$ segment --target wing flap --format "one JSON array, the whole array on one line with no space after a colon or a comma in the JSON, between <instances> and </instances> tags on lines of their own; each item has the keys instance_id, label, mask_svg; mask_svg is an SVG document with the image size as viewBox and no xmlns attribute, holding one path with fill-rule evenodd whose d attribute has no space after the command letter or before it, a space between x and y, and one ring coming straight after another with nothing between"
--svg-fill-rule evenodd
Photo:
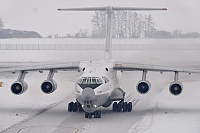
<instances>
[{"instance_id":1,"label":"wing flap","mask_svg":"<svg viewBox=\"0 0 200 133\"><path fill-rule=\"evenodd\" d=\"M0 68L0 72L12 72L25 71L29 72L27 71L38 71L53 70L58 70L69 71L78 70L80 69L79 64L81 63L77 62L69 62L71 63L56 64L52 64L36 65L25 66L21 65L23 66L10 67L6 67Z\"/></svg>"},{"instance_id":2,"label":"wing flap","mask_svg":"<svg viewBox=\"0 0 200 133\"><path fill-rule=\"evenodd\" d=\"M178 72L193 73L200 73L200 70L196 70L183 68L173 67L161 66L155 65L141 64L129 63L119 62L115 62L113 68L114 70L125 71L145 71L143 70L148 71L153 71L168 72Z\"/></svg>"}]
</instances>

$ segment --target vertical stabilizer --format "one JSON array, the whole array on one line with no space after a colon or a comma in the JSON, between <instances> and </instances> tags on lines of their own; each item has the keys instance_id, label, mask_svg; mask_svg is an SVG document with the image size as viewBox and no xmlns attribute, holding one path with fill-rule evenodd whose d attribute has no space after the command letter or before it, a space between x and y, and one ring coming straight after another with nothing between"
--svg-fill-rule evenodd
<instances>
[{"instance_id":1,"label":"vertical stabilizer","mask_svg":"<svg viewBox=\"0 0 200 133\"><path fill-rule=\"evenodd\" d=\"M106 6L107 18L107 30L106 37L105 52L104 59L107 61L111 59L112 57L112 23L113 15L113 11L112 7L108 6L107 8Z\"/></svg>"},{"instance_id":2,"label":"vertical stabilizer","mask_svg":"<svg viewBox=\"0 0 200 133\"><path fill-rule=\"evenodd\" d=\"M106 37L105 52L104 59L107 61L112 59L112 26L113 12L116 11L123 11L132 10L137 11L154 10L168 10L165 8L143 8L127 7L116 7L109 6L105 7L96 7L80 8L73 8L57 9L60 11L106 11L108 19L107 17L107 32Z\"/></svg>"}]
</instances>

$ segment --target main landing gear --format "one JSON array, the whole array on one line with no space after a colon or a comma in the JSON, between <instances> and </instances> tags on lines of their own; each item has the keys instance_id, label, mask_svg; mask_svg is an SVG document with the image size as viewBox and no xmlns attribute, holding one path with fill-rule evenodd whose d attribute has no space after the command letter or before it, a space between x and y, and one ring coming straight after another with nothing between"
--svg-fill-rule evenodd
<instances>
[{"instance_id":1,"label":"main landing gear","mask_svg":"<svg viewBox=\"0 0 200 133\"><path fill-rule=\"evenodd\" d=\"M101 111L99 110L94 111L96 112L91 113L85 112L85 118L92 118L93 114L94 116L94 118L101 118Z\"/></svg>"},{"instance_id":2,"label":"main landing gear","mask_svg":"<svg viewBox=\"0 0 200 133\"><path fill-rule=\"evenodd\" d=\"M68 105L68 111L70 112L74 112L79 111L80 112L84 112L84 111L80 103L78 102L70 102Z\"/></svg>"},{"instance_id":3,"label":"main landing gear","mask_svg":"<svg viewBox=\"0 0 200 133\"><path fill-rule=\"evenodd\" d=\"M122 101L124 100L120 101L119 103L115 102L113 104L113 111L116 112L122 112L120 111L127 112L131 112L132 110L132 102L127 102L129 103Z\"/></svg>"}]
</instances>

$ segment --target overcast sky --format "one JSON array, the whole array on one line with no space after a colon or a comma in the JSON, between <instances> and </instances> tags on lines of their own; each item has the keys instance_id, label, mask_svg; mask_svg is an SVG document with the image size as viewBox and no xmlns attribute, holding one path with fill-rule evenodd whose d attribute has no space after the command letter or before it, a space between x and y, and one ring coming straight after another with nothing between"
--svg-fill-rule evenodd
<instances>
[{"instance_id":1,"label":"overcast sky","mask_svg":"<svg viewBox=\"0 0 200 133\"><path fill-rule=\"evenodd\" d=\"M156 28L171 31L176 29L181 30L184 32L190 32L194 31L196 32L200 32L200 10L199 6L200 4L200 0L0 0L0 17L3 19L5 28L17 29L22 30L31 30L39 32L41 35L45 36L57 33L61 35L65 35L67 33L73 33L77 32L80 28L91 29L91 17L93 14L93 12L60 12L55 9L60 8L77 7L104 6L114 6L137 7L165 7L169 10L165 11L143 11L142 13L147 15L152 14L154 21L156 24Z\"/></svg>"}]
</instances>

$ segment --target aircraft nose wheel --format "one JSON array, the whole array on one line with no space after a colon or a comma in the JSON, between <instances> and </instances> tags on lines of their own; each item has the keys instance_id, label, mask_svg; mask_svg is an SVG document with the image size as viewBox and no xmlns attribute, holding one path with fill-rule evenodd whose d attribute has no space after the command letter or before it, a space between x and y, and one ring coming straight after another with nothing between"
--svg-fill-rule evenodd
<instances>
[{"instance_id":1,"label":"aircraft nose wheel","mask_svg":"<svg viewBox=\"0 0 200 133\"><path fill-rule=\"evenodd\" d=\"M75 111L83 112L84 111L80 103L78 102L70 102L68 105L68 111L71 112L77 112Z\"/></svg>"},{"instance_id":2,"label":"aircraft nose wheel","mask_svg":"<svg viewBox=\"0 0 200 133\"><path fill-rule=\"evenodd\" d=\"M113 112L122 112L120 111L127 112L131 112L132 110L132 102L126 103L128 102L118 102L120 103L114 102L113 105Z\"/></svg>"},{"instance_id":3,"label":"aircraft nose wheel","mask_svg":"<svg viewBox=\"0 0 200 133\"><path fill-rule=\"evenodd\" d=\"M94 116L94 118L101 118L101 111L99 110L94 111L96 112L91 113L85 112L85 118L92 118L93 114Z\"/></svg>"}]
</instances>

